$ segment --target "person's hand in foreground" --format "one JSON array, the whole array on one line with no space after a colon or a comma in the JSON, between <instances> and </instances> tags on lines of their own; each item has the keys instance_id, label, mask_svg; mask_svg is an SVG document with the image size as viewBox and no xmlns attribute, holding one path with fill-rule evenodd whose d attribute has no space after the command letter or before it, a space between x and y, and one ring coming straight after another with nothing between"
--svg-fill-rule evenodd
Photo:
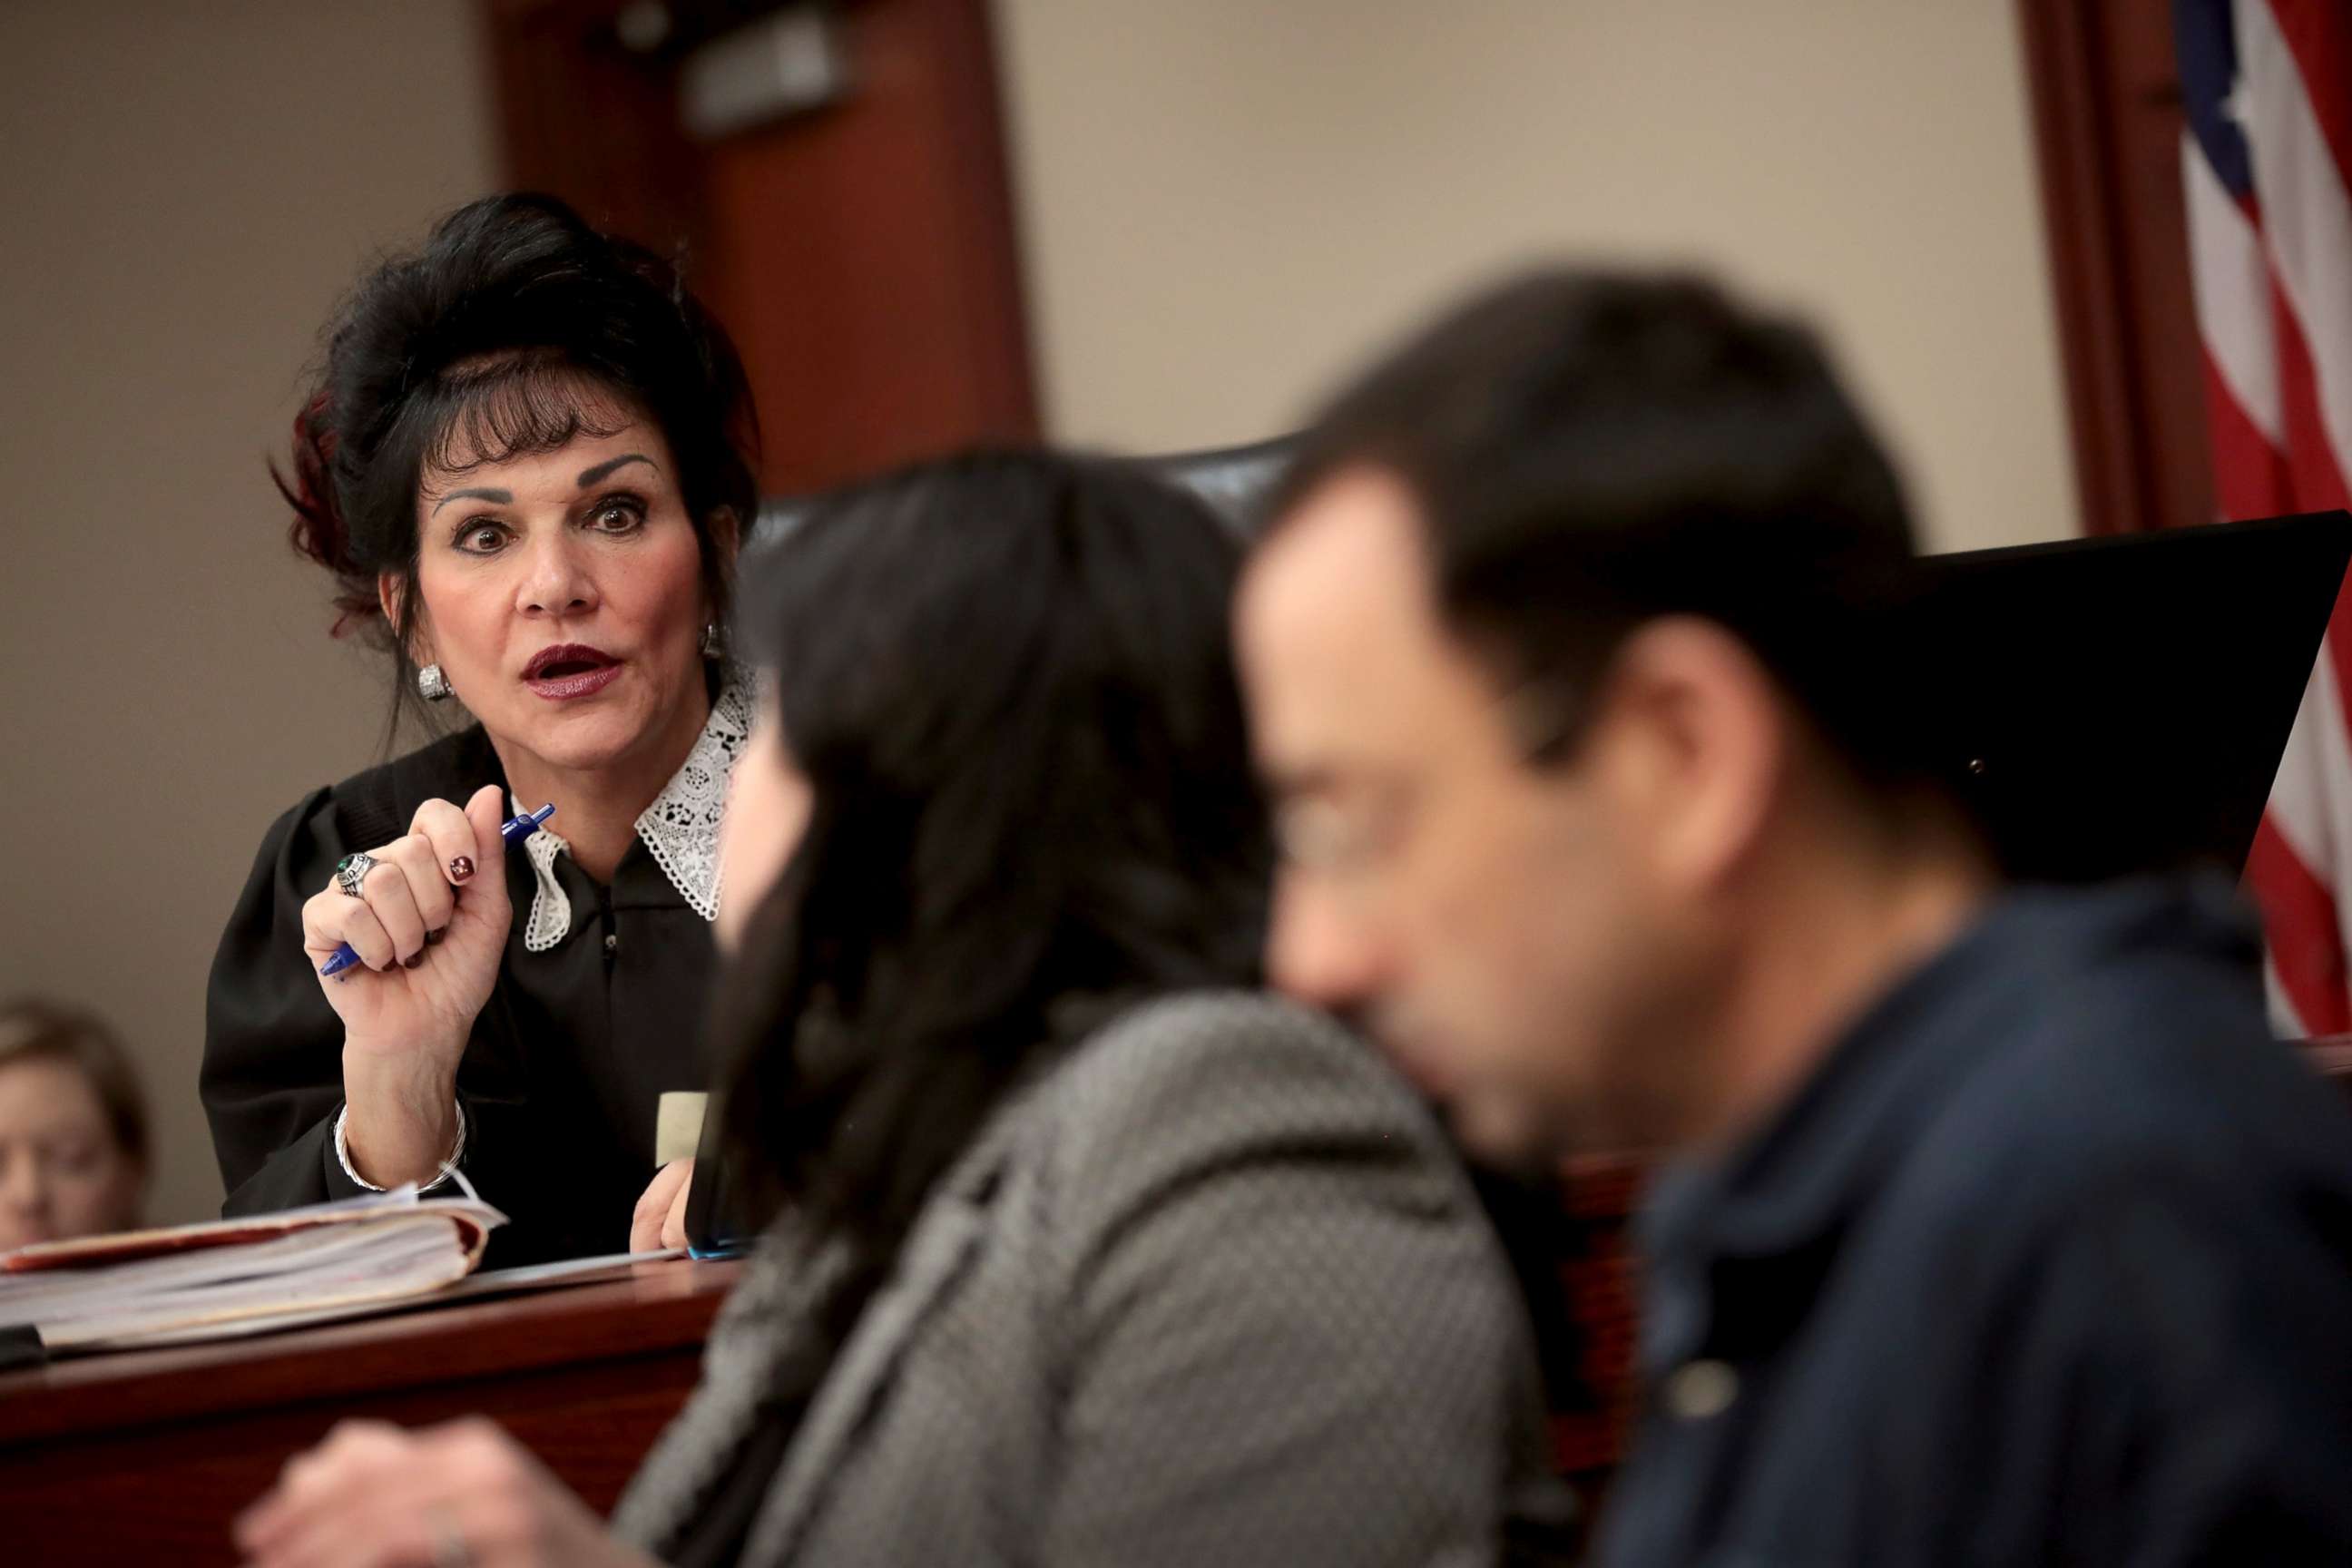
<instances>
[{"instance_id":1,"label":"person's hand in foreground","mask_svg":"<svg viewBox=\"0 0 2352 1568\"><path fill-rule=\"evenodd\" d=\"M236 1519L234 1538L251 1568L658 1568L650 1560L609 1537L599 1519L518 1443L485 1417L473 1417L413 1432L373 1421L343 1421L318 1447L289 1461L276 1488Z\"/></svg>"}]
</instances>

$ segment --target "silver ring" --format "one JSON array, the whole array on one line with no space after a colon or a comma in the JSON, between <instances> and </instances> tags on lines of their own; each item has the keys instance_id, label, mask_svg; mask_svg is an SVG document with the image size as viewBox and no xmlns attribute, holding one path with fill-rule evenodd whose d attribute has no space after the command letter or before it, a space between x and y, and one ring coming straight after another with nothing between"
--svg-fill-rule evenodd
<instances>
[{"instance_id":1,"label":"silver ring","mask_svg":"<svg viewBox=\"0 0 2352 1568\"><path fill-rule=\"evenodd\" d=\"M367 875L378 863L374 858L363 852L355 852L341 858L335 869L334 879L341 891L355 900L363 897L362 884Z\"/></svg>"},{"instance_id":2,"label":"silver ring","mask_svg":"<svg viewBox=\"0 0 2352 1568\"><path fill-rule=\"evenodd\" d=\"M473 1559L463 1534L446 1508L436 1507L426 1510L425 1519L432 1536L432 1562L435 1568L471 1568Z\"/></svg>"}]
</instances>

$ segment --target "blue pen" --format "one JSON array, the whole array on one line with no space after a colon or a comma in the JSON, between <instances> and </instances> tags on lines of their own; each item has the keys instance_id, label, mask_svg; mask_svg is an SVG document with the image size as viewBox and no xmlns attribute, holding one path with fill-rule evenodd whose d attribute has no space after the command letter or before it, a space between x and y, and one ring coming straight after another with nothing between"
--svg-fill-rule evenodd
<instances>
[{"instance_id":1,"label":"blue pen","mask_svg":"<svg viewBox=\"0 0 2352 1568\"><path fill-rule=\"evenodd\" d=\"M554 814L555 806L551 802L534 811L514 816L502 824L499 830L501 837L509 847L521 842L534 833ZM362 963L362 958L349 943L342 943L319 973L323 977L335 977Z\"/></svg>"}]
</instances>

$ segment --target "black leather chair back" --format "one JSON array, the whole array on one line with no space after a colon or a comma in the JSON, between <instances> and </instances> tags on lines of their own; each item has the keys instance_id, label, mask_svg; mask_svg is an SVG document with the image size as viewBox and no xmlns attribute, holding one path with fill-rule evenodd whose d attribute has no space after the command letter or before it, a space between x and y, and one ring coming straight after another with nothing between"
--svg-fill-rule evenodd
<instances>
[{"instance_id":1,"label":"black leather chair back","mask_svg":"<svg viewBox=\"0 0 2352 1568\"><path fill-rule=\"evenodd\" d=\"M1295 447L1294 437L1284 437L1245 445L1130 460L1195 494L1234 531L1245 537L1253 536L1263 521L1261 509L1283 473ZM753 551L782 536L807 515L819 496L773 497L762 502L746 545Z\"/></svg>"},{"instance_id":2,"label":"black leather chair back","mask_svg":"<svg viewBox=\"0 0 2352 1568\"><path fill-rule=\"evenodd\" d=\"M1230 526L1245 537L1254 536L1265 521L1263 508L1290 463L1296 446L1295 437L1282 437L1247 445L1138 460L1163 478L1195 493Z\"/></svg>"}]
</instances>

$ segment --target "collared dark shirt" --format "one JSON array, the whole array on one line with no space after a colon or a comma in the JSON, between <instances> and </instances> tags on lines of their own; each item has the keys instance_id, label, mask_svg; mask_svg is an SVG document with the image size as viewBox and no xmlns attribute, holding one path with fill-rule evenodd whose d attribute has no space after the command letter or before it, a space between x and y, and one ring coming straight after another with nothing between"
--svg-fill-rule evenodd
<instances>
[{"instance_id":1,"label":"collared dark shirt","mask_svg":"<svg viewBox=\"0 0 2352 1568\"><path fill-rule=\"evenodd\" d=\"M515 916L496 987L477 1020L457 1074L457 1095L469 1126L463 1167L469 1181L512 1221L490 1237L489 1267L625 1250L634 1205L653 1173L658 1099L665 1090L706 1090L709 1075L699 1023L715 952L709 922L686 902L641 839L633 841L605 887L562 855L553 864L572 910L570 931L552 949L534 953L524 946L525 918L536 892L533 870L520 848L502 857ZM425 799L465 800L482 784L506 784L494 749L478 725L307 796L271 826L224 934L209 981L201 1089L227 1193L226 1215L261 1213L358 1194L333 1151L332 1124L341 1106L341 1024L326 1000L301 944L301 904L326 885L341 856L400 837Z\"/></svg>"},{"instance_id":2,"label":"collared dark shirt","mask_svg":"<svg viewBox=\"0 0 2352 1568\"><path fill-rule=\"evenodd\" d=\"M1668 1565L2157 1565L2352 1563L2352 1111L2263 1022L2253 937L2224 889L2150 884L2009 895L1956 942L1880 1000L1772 1123L1721 1164L1669 1176L1645 1218L1644 1406L1638 1440L1602 1521L1602 1561L1615 1568Z\"/></svg>"}]
</instances>

